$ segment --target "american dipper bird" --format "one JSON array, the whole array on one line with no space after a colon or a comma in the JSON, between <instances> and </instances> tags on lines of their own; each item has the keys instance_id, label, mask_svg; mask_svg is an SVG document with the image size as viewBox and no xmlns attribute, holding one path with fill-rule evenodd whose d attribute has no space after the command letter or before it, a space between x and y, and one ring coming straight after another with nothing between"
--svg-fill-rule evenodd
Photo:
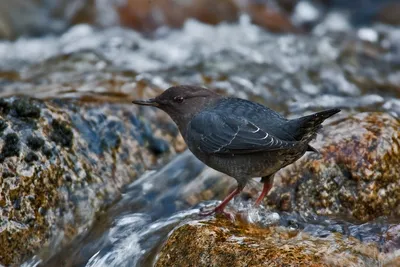
<instances>
[{"instance_id":1,"label":"american dipper bird","mask_svg":"<svg viewBox=\"0 0 400 267\"><path fill-rule=\"evenodd\" d=\"M134 100L133 104L152 106L162 109L174 120L190 150L197 158L212 168L235 178L238 184L236 189L232 192L213 210L202 215L207 215L217 212L223 212L224 208L233 197L242 191L249 179L259 177L264 184L262 192L255 202L257 206L272 187L274 173L282 168L294 162L308 151L317 151L308 144L315 137L318 130L322 127L321 122L340 111L340 109L332 109L291 120L286 119L276 112L262 105L242 99L222 96L202 87L182 85L171 87L155 98L146 100Z\"/></svg>"}]
</instances>

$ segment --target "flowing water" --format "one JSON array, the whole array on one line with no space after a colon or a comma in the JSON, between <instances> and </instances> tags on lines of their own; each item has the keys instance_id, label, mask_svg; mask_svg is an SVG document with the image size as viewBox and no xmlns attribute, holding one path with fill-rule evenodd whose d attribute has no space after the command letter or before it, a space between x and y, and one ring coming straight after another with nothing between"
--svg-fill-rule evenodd
<instances>
[{"instance_id":1,"label":"flowing water","mask_svg":"<svg viewBox=\"0 0 400 267\"><path fill-rule=\"evenodd\" d=\"M137 32L117 27L100 30L88 25L76 25L59 37L21 38L15 41L0 41L0 97L20 94L25 94L41 98L81 99L85 101L109 101L125 104L138 95L137 89L142 84L143 91L151 88L160 91L175 83L185 83L204 84L220 92L258 101L289 116L323 108L340 107L348 111L384 111L400 118L400 29L392 26L380 25L353 29L347 17L339 12L332 14L308 35L272 34L251 23L248 16L242 16L239 22L231 24L224 23L214 26L203 24L194 20L188 20L181 29L160 28L154 35L153 39L147 39ZM156 258L158 250L172 229L183 222L202 219L198 214L199 209L207 205L215 205L234 185L234 180L206 167L187 150L158 170L149 171L123 189L121 196L106 210L100 214L91 228L85 230L67 247L44 253L27 262L22 266L150 266ZM398 219L382 218L374 222L362 223L352 221L348 218L331 218L293 213L277 213L268 210L252 208L243 196L236 200L231 208L244 212L246 221L263 226L275 224L302 230L317 236L325 237L337 232L355 237L366 242L370 241L378 243L382 251L388 250L382 236L394 225L398 224ZM251 187L260 189L256 182Z\"/></svg>"}]
</instances>

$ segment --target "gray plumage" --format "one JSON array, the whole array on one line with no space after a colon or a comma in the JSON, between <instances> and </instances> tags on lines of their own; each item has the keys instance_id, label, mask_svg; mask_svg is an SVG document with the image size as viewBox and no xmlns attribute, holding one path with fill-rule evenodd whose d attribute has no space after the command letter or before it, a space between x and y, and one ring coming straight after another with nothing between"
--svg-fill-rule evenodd
<instances>
[{"instance_id":1,"label":"gray plumage","mask_svg":"<svg viewBox=\"0 0 400 267\"><path fill-rule=\"evenodd\" d=\"M134 101L135 104L156 106L168 113L178 126L180 131L192 153L207 165L236 179L238 183L238 189L233 193L220 205L213 211L222 211L227 202L244 187L249 179L256 177L263 177L262 181L268 183L264 188L263 192L257 202L266 194L272 185L272 177L277 171L299 159L307 151L316 151L309 144L316 134L324 120L340 111L339 109L331 109L289 121L276 112L260 104L237 98L224 97L204 88L193 86L176 86L170 88L156 98L145 101Z\"/></svg>"}]
</instances>

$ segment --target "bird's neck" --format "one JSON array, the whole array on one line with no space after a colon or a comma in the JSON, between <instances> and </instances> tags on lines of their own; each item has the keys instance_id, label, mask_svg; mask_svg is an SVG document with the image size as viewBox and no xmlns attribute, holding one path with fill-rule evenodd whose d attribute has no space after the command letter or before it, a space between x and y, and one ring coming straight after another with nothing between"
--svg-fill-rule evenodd
<instances>
[{"instance_id":1,"label":"bird's neck","mask_svg":"<svg viewBox=\"0 0 400 267\"><path fill-rule=\"evenodd\" d=\"M187 112L181 113L183 112L176 112L172 111L168 112L170 116L174 121L177 125L182 135L185 137L186 131L187 133L187 128L189 123L193 118L195 116L199 113L210 108L211 108L216 105L217 102L224 97L205 98L207 97L203 98L197 98L196 103L187 108Z\"/></svg>"},{"instance_id":2,"label":"bird's neck","mask_svg":"<svg viewBox=\"0 0 400 267\"><path fill-rule=\"evenodd\" d=\"M192 114L170 114L171 117L176 124L180 132L184 138L185 138L187 130L187 127L194 115Z\"/></svg>"}]
</instances>

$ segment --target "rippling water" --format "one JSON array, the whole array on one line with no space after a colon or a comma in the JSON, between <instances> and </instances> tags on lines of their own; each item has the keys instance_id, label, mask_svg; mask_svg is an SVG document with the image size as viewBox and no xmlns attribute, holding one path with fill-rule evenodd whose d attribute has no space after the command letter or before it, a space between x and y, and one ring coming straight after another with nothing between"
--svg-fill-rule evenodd
<instances>
[{"instance_id":1,"label":"rippling water","mask_svg":"<svg viewBox=\"0 0 400 267\"><path fill-rule=\"evenodd\" d=\"M3 72L4 81L0 96L12 95L17 93L33 94L37 97L83 97L117 96L121 100L125 96L134 96L137 83L145 82L154 88L163 89L174 83L189 83L204 84L226 93L258 100L276 109L287 113L338 106L354 109L391 111L395 115L399 115L400 54L400 29L384 26L378 26L361 30L352 30L348 32L315 34L306 36L292 35L273 35L250 23L247 17L243 16L240 24L224 24L212 26L189 20L182 30L161 30L157 39L149 40L135 32L117 28L99 31L87 25L76 26L59 38L21 39L15 42L0 42L0 68ZM366 30L373 38L373 42L364 41Z\"/></svg>"},{"instance_id":2,"label":"rippling water","mask_svg":"<svg viewBox=\"0 0 400 267\"><path fill-rule=\"evenodd\" d=\"M187 151L177 157L159 171L150 171L128 186L119 201L104 214L100 217L93 229L43 266L58 266L62 264L69 266L135 266L153 262L157 249L170 231L178 224L186 220L198 218L199 208L190 208L188 201L189 197L204 190L204 182L211 184L220 182L220 174L210 169L205 169L204 165L189 152Z\"/></svg>"}]
</instances>

